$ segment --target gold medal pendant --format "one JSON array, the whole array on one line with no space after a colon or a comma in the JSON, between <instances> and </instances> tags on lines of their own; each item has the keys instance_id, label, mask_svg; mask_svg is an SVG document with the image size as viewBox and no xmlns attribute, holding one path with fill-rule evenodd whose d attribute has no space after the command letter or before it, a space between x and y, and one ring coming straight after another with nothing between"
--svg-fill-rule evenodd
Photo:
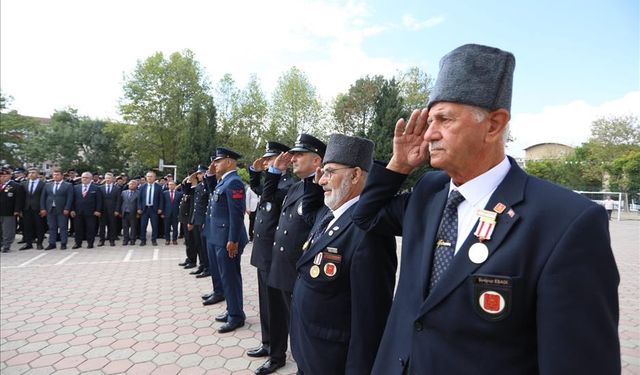
<instances>
[{"instance_id":1,"label":"gold medal pendant","mask_svg":"<svg viewBox=\"0 0 640 375\"><path fill-rule=\"evenodd\" d=\"M309 273L312 278L316 278L318 277L320 273L320 269L319 266L315 265L313 265L310 269Z\"/></svg>"}]
</instances>

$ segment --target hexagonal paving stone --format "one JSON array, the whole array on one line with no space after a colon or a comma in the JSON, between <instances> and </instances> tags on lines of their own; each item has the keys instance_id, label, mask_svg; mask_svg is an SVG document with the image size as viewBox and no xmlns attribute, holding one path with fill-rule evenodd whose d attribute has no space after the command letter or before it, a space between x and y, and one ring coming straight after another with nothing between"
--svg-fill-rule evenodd
<instances>
[{"instance_id":1,"label":"hexagonal paving stone","mask_svg":"<svg viewBox=\"0 0 640 375\"><path fill-rule=\"evenodd\" d=\"M147 375L151 373L157 366L154 363L150 362L144 362L146 363L141 363L135 364L127 370L127 374L130 375Z\"/></svg>"},{"instance_id":2,"label":"hexagonal paving stone","mask_svg":"<svg viewBox=\"0 0 640 375\"><path fill-rule=\"evenodd\" d=\"M201 356L206 358L210 356L217 355L223 350L220 346L213 344L214 345L209 345L201 347L198 352Z\"/></svg>"},{"instance_id":3,"label":"hexagonal paving stone","mask_svg":"<svg viewBox=\"0 0 640 375\"><path fill-rule=\"evenodd\" d=\"M60 354L63 354L65 357L70 356L81 355L85 353L91 349L90 345L83 344L82 345L78 345L72 346L65 350Z\"/></svg>"},{"instance_id":4,"label":"hexagonal paving stone","mask_svg":"<svg viewBox=\"0 0 640 375\"><path fill-rule=\"evenodd\" d=\"M244 349L240 347L235 346L233 347L229 347L225 348L221 351L220 355L226 358L236 358L240 357L244 355L245 351Z\"/></svg>"},{"instance_id":5,"label":"hexagonal paving stone","mask_svg":"<svg viewBox=\"0 0 640 375\"><path fill-rule=\"evenodd\" d=\"M227 359L220 356L212 356L203 359L199 366L203 368L208 370L211 369L218 369L224 366L226 360Z\"/></svg>"},{"instance_id":6,"label":"hexagonal paving stone","mask_svg":"<svg viewBox=\"0 0 640 375\"><path fill-rule=\"evenodd\" d=\"M133 339L129 338L124 338L126 339L119 339L113 342L110 346L115 349L119 349L130 348L137 343L137 341Z\"/></svg>"},{"instance_id":7,"label":"hexagonal paving stone","mask_svg":"<svg viewBox=\"0 0 640 375\"><path fill-rule=\"evenodd\" d=\"M180 358L180 354L179 354L175 352L166 352L164 353L159 353L153 360L154 363L158 365L163 365L175 363Z\"/></svg>"},{"instance_id":8,"label":"hexagonal paving stone","mask_svg":"<svg viewBox=\"0 0 640 375\"><path fill-rule=\"evenodd\" d=\"M33 342L18 348L17 351L21 353L32 352L36 352L44 348L49 345L47 342Z\"/></svg>"},{"instance_id":9,"label":"hexagonal paving stone","mask_svg":"<svg viewBox=\"0 0 640 375\"><path fill-rule=\"evenodd\" d=\"M100 347L93 347L88 351L84 353L84 356L90 359L93 358L105 357L114 350L112 348L108 346L102 346Z\"/></svg>"},{"instance_id":10,"label":"hexagonal paving stone","mask_svg":"<svg viewBox=\"0 0 640 375\"><path fill-rule=\"evenodd\" d=\"M155 337L155 341L160 342L160 343L174 341L177 337L177 335L173 333L162 333L164 334L160 334Z\"/></svg>"},{"instance_id":11,"label":"hexagonal paving stone","mask_svg":"<svg viewBox=\"0 0 640 375\"><path fill-rule=\"evenodd\" d=\"M189 354L181 357L177 360L176 364L180 366L181 367L191 367L198 366L203 359L203 357L197 354Z\"/></svg>"},{"instance_id":12,"label":"hexagonal paving stone","mask_svg":"<svg viewBox=\"0 0 640 375\"><path fill-rule=\"evenodd\" d=\"M40 354L36 352L27 352L29 353L25 353L19 354L13 357L6 361L7 366L16 366L20 365L27 364L32 361L41 356L40 355Z\"/></svg>"},{"instance_id":13,"label":"hexagonal paving stone","mask_svg":"<svg viewBox=\"0 0 640 375\"><path fill-rule=\"evenodd\" d=\"M147 362L153 360L158 353L154 351L150 350L143 350L145 351L140 351L135 353L130 357L129 358L132 362L136 363Z\"/></svg>"},{"instance_id":14,"label":"hexagonal paving stone","mask_svg":"<svg viewBox=\"0 0 640 375\"><path fill-rule=\"evenodd\" d=\"M72 356L66 357L57 362L53 365L58 370L75 368L79 366L79 365L87 360L84 356L80 355L74 355L76 356Z\"/></svg>"},{"instance_id":15,"label":"hexagonal paving stone","mask_svg":"<svg viewBox=\"0 0 640 375\"><path fill-rule=\"evenodd\" d=\"M132 356L136 352L131 348L125 348L121 349L118 349L113 351L107 355L107 358L112 361L126 359Z\"/></svg>"},{"instance_id":16,"label":"hexagonal paving stone","mask_svg":"<svg viewBox=\"0 0 640 375\"><path fill-rule=\"evenodd\" d=\"M179 354L183 354L183 355L195 353L200 349L200 345L193 343L186 343L188 344L183 344L179 346L176 350Z\"/></svg>"},{"instance_id":17,"label":"hexagonal paving stone","mask_svg":"<svg viewBox=\"0 0 640 375\"><path fill-rule=\"evenodd\" d=\"M227 336L229 337L225 337L218 340L217 344L221 346L222 347L228 347L235 346L239 343L239 339L236 338L232 336Z\"/></svg>"},{"instance_id":18,"label":"hexagonal paving stone","mask_svg":"<svg viewBox=\"0 0 640 375\"><path fill-rule=\"evenodd\" d=\"M34 368L24 373L26 375L48 375L52 374L57 370L51 366L48 366L44 367Z\"/></svg>"},{"instance_id":19,"label":"hexagonal paving stone","mask_svg":"<svg viewBox=\"0 0 640 375\"><path fill-rule=\"evenodd\" d=\"M57 362L63 358L65 358L60 354L57 353L55 354L44 355L38 358L33 361L29 362L30 366L35 368L40 367L50 366Z\"/></svg>"},{"instance_id":20,"label":"hexagonal paving stone","mask_svg":"<svg viewBox=\"0 0 640 375\"><path fill-rule=\"evenodd\" d=\"M205 370L199 367L192 367L188 368L185 368L180 371L179 375L200 375L205 374Z\"/></svg>"},{"instance_id":21,"label":"hexagonal paving stone","mask_svg":"<svg viewBox=\"0 0 640 375\"><path fill-rule=\"evenodd\" d=\"M156 346L154 349L156 352L161 353L175 351L179 345L175 342L165 342L167 343L162 343Z\"/></svg>"},{"instance_id":22,"label":"hexagonal paving stone","mask_svg":"<svg viewBox=\"0 0 640 375\"><path fill-rule=\"evenodd\" d=\"M133 362L126 359L112 361L102 368L102 371L107 374L113 374L126 373L128 369L134 365Z\"/></svg>"},{"instance_id":23,"label":"hexagonal paving stone","mask_svg":"<svg viewBox=\"0 0 640 375\"><path fill-rule=\"evenodd\" d=\"M109 363L109 360L103 357L99 358L96 358L88 359L84 362L78 366L78 369L82 371L90 371L97 370L102 368Z\"/></svg>"},{"instance_id":24,"label":"hexagonal paving stone","mask_svg":"<svg viewBox=\"0 0 640 375\"><path fill-rule=\"evenodd\" d=\"M169 365L165 365L157 367L152 373L154 375L175 375L179 373L181 369L179 366L172 364L167 364Z\"/></svg>"}]
</instances>

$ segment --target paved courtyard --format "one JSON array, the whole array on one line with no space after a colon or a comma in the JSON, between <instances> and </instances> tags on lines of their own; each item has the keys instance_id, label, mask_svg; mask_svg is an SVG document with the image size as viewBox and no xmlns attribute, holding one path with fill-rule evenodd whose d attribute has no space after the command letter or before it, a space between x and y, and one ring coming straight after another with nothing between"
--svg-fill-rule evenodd
<instances>
[{"instance_id":1,"label":"paved courtyard","mask_svg":"<svg viewBox=\"0 0 640 375\"><path fill-rule=\"evenodd\" d=\"M215 331L222 323L213 322L213 316L224 311L225 303L207 307L202 306L200 295L211 290L210 279L196 279L176 264L184 259L184 246L108 247L60 251L15 251L0 256L0 370L3 375L22 374L206 374L251 374L265 359L254 359L245 355L245 350L260 345L260 335L255 268L249 265L250 245L242 258L246 319L246 326L232 333L219 334ZM623 374L640 374L640 221L622 221L611 223L612 242L622 278L620 289L620 335L622 350ZM290 356L287 363L277 374L293 374L297 369Z\"/></svg>"}]
</instances>

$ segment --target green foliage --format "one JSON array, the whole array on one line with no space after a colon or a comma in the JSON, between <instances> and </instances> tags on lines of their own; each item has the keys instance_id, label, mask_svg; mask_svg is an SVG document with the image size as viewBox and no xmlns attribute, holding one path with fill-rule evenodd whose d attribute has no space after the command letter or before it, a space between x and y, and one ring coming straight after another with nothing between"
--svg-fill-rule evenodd
<instances>
[{"instance_id":1,"label":"green foliage","mask_svg":"<svg viewBox=\"0 0 640 375\"><path fill-rule=\"evenodd\" d=\"M316 134L320 131L319 126L321 110L321 105L316 95L315 87L309 81L306 75L296 67L292 67L291 69L279 78L277 86L273 94L271 113L271 123L265 135L266 139L279 139L282 143L289 144L293 144L299 133L305 133Z\"/></svg>"},{"instance_id":2,"label":"green foliage","mask_svg":"<svg viewBox=\"0 0 640 375\"><path fill-rule=\"evenodd\" d=\"M351 85L347 94L339 94L336 98L333 104L333 117L337 125L337 131L344 134L364 136L368 131L371 126L375 116L376 103L379 98L382 87L385 81L383 76L378 75L372 77L368 76L358 79L355 83Z\"/></svg>"},{"instance_id":3,"label":"green foliage","mask_svg":"<svg viewBox=\"0 0 640 375\"><path fill-rule=\"evenodd\" d=\"M640 146L640 124L637 117L629 115L628 116L600 118L596 120L592 123L590 141L599 144L606 146Z\"/></svg>"},{"instance_id":4,"label":"green foliage","mask_svg":"<svg viewBox=\"0 0 640 375\"><path fill-rule=\"evenodd\" d=\"M402 97L400 97L400 89L397 81L394 78L389 81L385 80L382 86L378 97L376 101L373 123L366 136L375 143L375 159L380 160L387 161L391 158L393 150L393 138L395 125L398 119L403 117L407 117L408 113L404 108L404 102Z\"/></svg>"},{"instance_id":5,"label":"green foliage","mask_svg":"<svg viewBox=\"0 0 640 375\"><path fill-rule=\"evenodd\" d=\"M399 73L398 78L402 96L404 100L404 109L409 113L416 109L418 109L426 107L429 97L433 81L432 77L417 67L411 67L408 69Z\"/></svg>"},{"instance_id":6,"label":"green foliage","mask_svg":"<svg viewBox=\"0 0 640 375\"><path fill-rule=\"evenodd\" d=\"M612 190L628 192L635 198L640 191L640 146L639 148L619 157L612 161L608 168L608 172L610 173L610 186Z\"/></svg>"},{"instance_id":7,"label":"green foliage","mask_svg":"<svg viewBox=\"0 0 640 375\"><path fill-rule=\"evenodd\" d=\"M13 165L21 165L29 160L28 148L29 142L38 128L40 124L38 120L33 118L20 115L14 110L4 113L12 98L6 97L0 93L0 123L0 162L2 159L6 163Z\"/></svg>"},{"instance_id":8,"label":"green foliage","mask_svg":"<svg viewBox=\"0 0 640 375\"><path fill-rule=\"evenodd\" d=\"M126 130L120 139L136 161L148 168L157 165L160 158L167 164L176 164L179 170L184 171L194 167L193 162L196 158L186 155L180 148L189 146L192 140L202 137L212 137L215 133L215 111L211 107L211 98L208 93L210 85L192 51L186 50L181 53L172 53L167 60L162 53L158 52L143 61L138 61L136 68L132 74L126 77L123 88L124 94L120 104L120 110L125 120L131 124ZM200 153L203 143L207 146L215 141L198 142L196 147ZM198 153L197 160L203 156Z\"/></svg>"}]
</instances>

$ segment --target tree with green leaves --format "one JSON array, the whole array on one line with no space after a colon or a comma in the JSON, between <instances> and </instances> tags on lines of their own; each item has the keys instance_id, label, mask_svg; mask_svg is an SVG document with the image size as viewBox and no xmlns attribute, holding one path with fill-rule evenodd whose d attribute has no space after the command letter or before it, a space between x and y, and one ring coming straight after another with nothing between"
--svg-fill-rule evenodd
<instances>
[{"instance_id":1,"label":"tree with green leaves","mask_svg":"<svg viewBox=\"0 0 640 375\"><path fill-rule=\"evenodd\" d=\"M317 97L315 88L303 72L294 66L280 77L272 98L272 105L270 114L271 120L270 126L265 133L265 138L279 139L286 144L293 144L299 133L310 133L316 135L323 133L320 128L321 112L321 103Z\"/></svg>"},{"instance_id":2,"label":"tree with green leaves","mask_svg":"<svg viewBox=\"0 0 640 375\"><path fill-rule=\"evenodd\" d=\"M134 158L148 167L156 166L160 158L167 164L177 164L180 171L194 167L185 159L178 160L179 147L186 145L184 137L194 137L185 131L199 114L205 118L204 123L210 121L212 112L209 104L211 100L209 95L210 85L192 51L186 50L180 53L176 52L166 58L160 51L143 61L139 61L133 73L125 77L124 94L120 104L120 112L130 125L121 140ZM214 135L202 133L196 136L211 137ZM210 130L210 126L205 128Z\"/></svg>"},{"instance_id":3,"label":"tree with green leaves","mask_svg":"<svg viewBox=\"0 0 640 375\"><path fill-rule=\"evenodd\" d=\"M420 109L426 107L433 82L433 78L419 68L417 67L411 67L404 71L398 73L398 80L400 88L400 94L404 100L404 109L409 113L416 109Z\"/></svg>"},{"instance_id":4,"label":"tree with green leaves","mask_svg":"<svg viewBox=\"0 0 640 375\"><path fill-rule=\"evenodd\" d=\"M28 145L30 140L40 125L40 122L34 118L20 115L16 110L8 110L12 97L0 93L0 161L13 165L22 165L26 162L30 161L28 153Z\"/></svg>"},{"instance_id":5,"label":"tree with green leaves","mask_svg":"<svg viewBox=\"0 0 640 375\"><path fill-rule=\"evenodd\" d=\"M337 126L337 132L345 134L362 136L366 134L371 126L375 117L376 103L379 98L382 87L385 81L383 76L377 75L372 77L368 76L358 79L355 83L351 85L347 93L338 95L333 104L333 117Z\"/></svg>"},{"instance_id":6,"label":"tree with green leaves","mask_svg":"<svg viewBox=\"0 0 640 375\"><path fill-rule=\"evenodd\" d=\"M250 164L259 156L263 154L263 150L266 139L263 139L263 135L267 130L269 125L268 120L268 116L269 104L263 91L256 75L252 75L247 85L241 92L239 96L238 104L235 109L234 115L235 121L235 130L232 139L231 146L243 155L243 162Z\"/></svg>"}]
</instances>

